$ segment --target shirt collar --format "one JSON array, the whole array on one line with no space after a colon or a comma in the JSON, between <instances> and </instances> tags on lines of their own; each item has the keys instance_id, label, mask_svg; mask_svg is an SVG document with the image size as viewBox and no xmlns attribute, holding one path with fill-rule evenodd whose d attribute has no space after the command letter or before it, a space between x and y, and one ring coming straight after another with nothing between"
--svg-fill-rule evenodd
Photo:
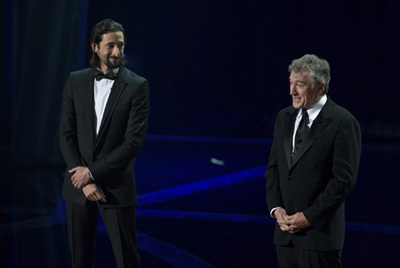
<instances>
[{"instance_id":1,"label":"shirt collar","mask_svg":"<svg viewBox=\"0 0 400 268\"><path fill-rule=\"evenodd\" d=\"M318 115L327 101L327 97L325 94L318 102L311 107L312 108L307 109L307 112L309 116L309 120L312 122ZM302 110L300 108L297 117L298 118L300 118L302 116L301 113Z\"/></svg>"}]
</instances>

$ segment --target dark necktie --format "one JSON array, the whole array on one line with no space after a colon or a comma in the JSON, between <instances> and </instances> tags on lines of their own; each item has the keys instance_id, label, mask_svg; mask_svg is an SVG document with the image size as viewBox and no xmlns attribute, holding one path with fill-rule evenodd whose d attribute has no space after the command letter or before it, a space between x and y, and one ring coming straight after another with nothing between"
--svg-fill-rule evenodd
<instances>
[{"instance_id":1,"label":"dark necktie","mask_svg":"<svg viewBox=\"0 0 400 268\"><path fill-rule=\"evenodd\" d=\"M295 145L294 154L297 152L300 146L305 139L307 135L309 128L308 129L309 119L308 114L306 110L302 110L302 118L300 122L296 133L295 140Z\"/></svg>"},{"instance_id":2,"label":"dark necktie","mask_svg":"<svg viewBox=\"0 0 400 268\"><path fill-rule=\"evenodd\" d=\"M109 73L103 74L101 71L97 70L96 71L95 77L97 81L99 81L104 78L113 80L115 79L115 75L114 75L113 71L107 72Z\"/></svg>"}]
</instances>

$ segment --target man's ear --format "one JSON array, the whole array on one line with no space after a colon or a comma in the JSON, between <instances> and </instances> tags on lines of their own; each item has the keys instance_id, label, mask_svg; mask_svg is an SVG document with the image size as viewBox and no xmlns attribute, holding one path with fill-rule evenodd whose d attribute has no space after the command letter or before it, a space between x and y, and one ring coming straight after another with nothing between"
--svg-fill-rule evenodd
<instances>
[{"instance_id":1,"label":"man's ear","mask_svg":"<svg viewBox=\"0 0 400 268\"><path fill-rule=\"evenodd\" d=\"M319 94L322 94L320 93L324 94L325 92L325 87L326 85L323 81L321 84L320 82L319 89Z\"/></svg>"},{"instance_id":2,"label":"man's ear","mask_svg":"<svg viewBox=\"0 0 400 268\"><path fill-rule=\"evenodd\" d=\"M95 43L93 41L91 44L92 51L96 53L97 51L97 47Z\"/></svg>"}]
</instances>

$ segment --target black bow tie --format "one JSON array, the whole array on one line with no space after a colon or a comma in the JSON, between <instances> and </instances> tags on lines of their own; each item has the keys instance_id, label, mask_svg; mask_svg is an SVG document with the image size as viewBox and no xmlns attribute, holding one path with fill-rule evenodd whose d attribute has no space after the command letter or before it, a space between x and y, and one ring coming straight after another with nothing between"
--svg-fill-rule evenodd
<instances>
[{"instance_id":1,"label":"black bow tie","mask_svg":"<svg viewBox=\"0 0 400 268\"><path fill-rule=\"evenodd\" d=\"M114 80L116 77L113 72L114 71L107 72L109 73L103 74L101 71L97 70L96 71L95 77L97 81L99 81L104 78Z\"/></svg>"}]
</instances>

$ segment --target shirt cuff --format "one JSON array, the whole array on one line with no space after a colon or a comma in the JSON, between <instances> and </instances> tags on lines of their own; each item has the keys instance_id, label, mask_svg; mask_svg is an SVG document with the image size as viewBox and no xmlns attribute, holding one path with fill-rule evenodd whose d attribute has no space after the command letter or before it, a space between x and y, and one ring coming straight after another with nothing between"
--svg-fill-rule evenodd
<instances>
[{"instance_id":1,"label":"shirt cuff","mask_svg":"<svg viewBox=\"0 0 400 268\"><path fill-rule=\"evenodd\" d=\"M90 177L92 180L93 181L95 181L93 176L89 169L88 168L88 173Z\"/></svg>"},{"instance_id":2,"label":"shirt cuff","mask_svg":"<svg viewBox=\"0 0 400 268\"><path fill-rule=\"evenodd\" d=\"M276 217L274 215L274 211L282 207L276 207L272 209L271 208L270 215L271 217L275 219Z\"/></svg>"}]
</instances>

